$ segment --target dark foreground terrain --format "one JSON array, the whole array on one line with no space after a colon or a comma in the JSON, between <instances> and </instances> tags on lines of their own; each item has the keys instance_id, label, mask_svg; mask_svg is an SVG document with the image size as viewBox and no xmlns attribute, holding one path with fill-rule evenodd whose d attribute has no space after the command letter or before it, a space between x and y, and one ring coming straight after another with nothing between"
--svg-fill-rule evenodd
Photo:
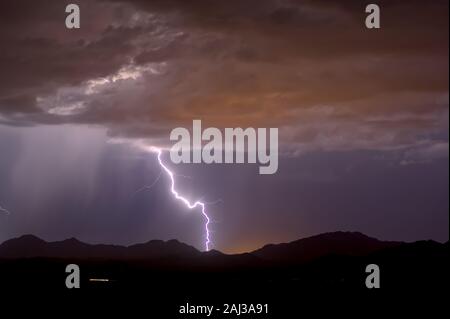
<instances>
[{"instance_id":1,"label":"dark foreground terrain","mask_svg":"<svg viewBox=\"0 0 450 319\"><path fill-rule=\"evenodd\" d=\"M0 291L4 293L12 291L34 291L40 294L57 291L68 294L79 294L84 291L97 298L115 291L117 296L128 297L136 301L144 299L150 314L165 314L157 316L144 316L150 318L207 318L193 315L181 316L177 313L182 305L213 305L217 308L226 304L269 304L270 314L266 316L258 315L241 315L240 318L300 318L296 315L309 305L309 300L320 301L317 312L333 307L353 307L354 302L369 308L384 302L400 304L402 298L407 301L405 307L414 307L415 300L433 299L437 304L448 285L448 245L430 241L408 243L379 241L359 233L336 232L324 234L285 244L269 245L251 253L236 255L226 255L216 251L204 253L177 241L154 241L128 247L105 245L89 245L73 239L50 243L29 235L7 241L0 245ZM65 285L66 276L65 267L69 264L78 264L81 271L81 288L69 290ZM370 264L377 264L380 268L380 289L367 289L365 267ZM213 318L235 318L235 315L216 314ZM330 304L329 300L339 300L338 306ZM108 303L108 309L114 309L114 303Z\"/></svg>"}]
</instances>

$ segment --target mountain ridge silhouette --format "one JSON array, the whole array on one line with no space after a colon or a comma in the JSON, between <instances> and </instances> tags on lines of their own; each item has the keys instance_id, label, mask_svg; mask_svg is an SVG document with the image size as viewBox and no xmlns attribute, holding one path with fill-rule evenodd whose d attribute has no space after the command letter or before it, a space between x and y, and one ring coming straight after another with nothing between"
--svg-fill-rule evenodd
<instances>
[{"instance_id":1,"label":"mountain ridge silhouette","mask_svg":"<svg viewBox=\"0 0 450 319\"><path fill-rule=\"evenodd\" d=\"M385 289L400 289L404 291L416 291L420 289L444 289L448 284L449 244L426 240L409 243L402 242L382 241L357 232L334 232L313 236L282 244L270 244L251 252L238 254L226 254L216 250L201 252L193 247L175 240L151 240L145 243L124 246L101 244L87 244L73 238L52 242L47 242L33 235L26 235L5 241L0 246L0 281L2 288L21 289L28 287L65 288L66 266L73 263L80 266L82 273L82 286L87 288L112 287L131 289L141 289L151 287L156 291L163 291L181 298L187 295L210 296L205 287L219 287L215 291L216 297L226 298L230 290L246 295L263 294L262 298L268 295L278 298L280 291L298 291L307 292L338 288L351 289L365 289L366 267L370 264L379 265L382 270L382 284ZM92 278L107 278L106 282L89 281ZM176 292L171 287L177 287Z\"/></svg>"},{"instance_id":2,"label":"mountain ridge silhouette","mask_svg":"<svg viewBox=\"0 0 450 319\"><path fill-rule=\"evenodd\" d=\"M366 255L378 250L400 245L404 242L383 241L367 236L359 232L344 232L340 231L325 233L300 239L287 243L269 244L250 252L237 254L227 254L214 249L208 252L202 252L191 246L174 239L166 241L156 240L126 246L107 244L89 244L72 237L61 241L48 242L33 235L25 235L7 240L0 245L0 258L12 259L42 257L51 258L81 258L134 259L149 259L173 257L181 258L202 257L230 259L240 257L255 258L263 261L290 262L306 262L327 255Z\"/></svg>"}]
</instances>

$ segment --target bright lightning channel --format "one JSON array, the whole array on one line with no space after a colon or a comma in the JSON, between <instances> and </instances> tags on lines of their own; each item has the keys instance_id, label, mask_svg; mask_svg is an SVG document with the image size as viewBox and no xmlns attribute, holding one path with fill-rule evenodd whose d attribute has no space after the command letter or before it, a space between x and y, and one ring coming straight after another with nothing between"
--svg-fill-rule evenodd
<instances>
[{"instance_id":1,"label":"bright lightning channel","mask_svg":"<svg viewBox=\"0 0 450 319\"><path fill-rule=\"evenodd\" d=\"M209 252L211 243L210 237L210 233L209 229L210 219L206 211L206 203L197 200L193 204L186 199L178 193L175 189L175 181L174 174L164 163L162 159L162 150L156 147L152 147L152 151L156 152L158 156L158 161L161 167L169 177L171 181L171 192L177 200L179 200L185 204L189 209L192 209L200 207L201 214L202 214L205 220L205 234L206 232L205 241L205 250Z\"/></svg>"}]
</instances>

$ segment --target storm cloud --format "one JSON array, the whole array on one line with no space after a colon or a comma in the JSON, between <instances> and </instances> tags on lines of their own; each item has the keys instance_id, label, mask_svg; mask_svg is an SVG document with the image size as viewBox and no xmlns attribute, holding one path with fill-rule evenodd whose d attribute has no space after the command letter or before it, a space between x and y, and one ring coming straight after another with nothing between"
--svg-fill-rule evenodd
<instances>
[{"instance_id":1,"label":"storm cloud","mask_svg":"<svg viewBox=\"0 0 450 319\"><path fill-rule=\"evenodd\" d=\"M128 198L111 208L107 199L117 198L113 191L99 200L100 185L112 183L114 169L100 177L113 147L107 141L142 141L167 147L169 134L174 127L191 127L193 119L200 119L205 126L224 127L277 127L280 131L281 162L279 175L268 181L266 190L248 167L231 168L177 167L203 181L195 186L202 190L214 189L208 198L227 197L222 212L223 226L233 239L218 239L224 249L239 250L268 241L292 239L302 234L342 228L347 225L390 238L415 238L412 230L401 230L411 211L418 224L422 217L431 222L418 236L448 239L448 229L434 230L433 218L441 222L446 220L448 180L448 117L448 1L377 1L382 10L381 30L368 30L365 26L365 3L361 1L289 0L114 0L76 1L81 10L81 28L69 30L64 26L66 1L50 0L30 1L19 0L0 2L0 123L2 176L0 204L9 199L18 211L59 211L70 192L58 195L56 190L72 181L83 206L70 202L73 211L155 210L155 203L131 208ZM371 171L391 172L391 192L399 197L383 208L376 204L374 185L381 183ZM406 187L411 181L406 171L421 181L410 191L436 203L434 216L421 211L420 196L406 204ZM47 190L37 184L27 183L35 169L41 168L44 175L52 173L52 164L61 162L60 176L49 180ZM132 242L146 238L145 230L134 238L108 236L98 230L77 232L89 240ZM241 195L234 194L233 179L224 184L222 189L214 188L214 181L241 174L250 180L242 184ZM128 194L145 181L130 173L130 183L119 193ZM324 222L334 205L318 207L323 193L341 212ZM388 211L395 215L392 232L384 229L381 219ZM355 217L364 200L371 208L365 213L372 226ZM36 205L24 206L17 194L26 192L36 198ZM262 214L257 227L245 239L239 229L250 229L255 214ZM67 146L66 154L48 158L39 156L40 150L57 155L58 143ZM42 225L40 233L55 237L70 233L69 229L53 232ZM329 171L327 158L347 162ZM340 200L357 189L361 193L344 205ZM195 234L178 230L182 239L192 243ZM28 229L23 219L8 236ZM83 159L81 154L89 154L85 167L72 164ZM139 157L139 152L117 146L124 153ZM168 237L154 229L151 237ZM349 191L339 198L340 188ZM294 228L282 230L288 224ZM296 203L298 195L304 200ZM46 177L34 176L37 181ZM271 214L280 214L275 220Z\"/></svg>"},{"instance_id":2,"label":"storm cloud","mask_svg":"<svg viewBox=\"0 0 450 319\"><path fill-rule=\"evenodd\" d=\"M448 2L436 1L425 6L418 2L387 1L380 3L383 9L383 27L378 31L370 31L364 28L364 6L358 1L350 1L340 4L324 1L154 1L81 1L82 25L81 30L67 30L63 23L65 3L57 1L3 3L1 40L4 44L0 59L0 108L3 122L20 125L75 123L99 124L107 127L111 136L154 138L166 138L173 127L188 125L195 118L217 127L279 127L284 148L295 153L308 149L379 149L416 146L425 143L434 143L434 138L448 129L448 64Z\"/></svg>"}]
</instances>

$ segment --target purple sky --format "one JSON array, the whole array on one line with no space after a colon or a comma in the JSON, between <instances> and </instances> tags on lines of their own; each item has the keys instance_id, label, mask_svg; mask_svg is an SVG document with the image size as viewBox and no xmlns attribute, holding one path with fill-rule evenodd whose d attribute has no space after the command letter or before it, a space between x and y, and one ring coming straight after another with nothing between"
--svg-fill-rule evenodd
<instances>
[{"instance_id":1,"label":"purple sky","mask_svg":"<svg viewBox=\"0 0 450 319\"><path fill-rule=\"evenodd\" d=\"M370 31L364 27L365 9L362 1L230 0L77 1L81 9L81 30L67 30L64 25L66 1L44 0L33 1L1 1L0 11L0 206L10 211L10 215L0 213L0 241L30 232L50 241L72 237L89 242L130 244L155 239L176 239L203 248L203 226L200 214L185 209L168 194L169 181L163 176L151 190L134 194L140 187L153 183L160 172L154 155L132 147L134 142L143 141L149 145L168 146L169 132L176 127L191 127L193 119L201 119L206 127L278 127L280 131L280 163L277 175L260 176L256 165L170 165L175 172L190 177L179 177L180 189L191 198L215 203L207 206L212 218L214 248L228 252L247 251L270 242L288 241L323 232L339 230L356 230L382 239L405 240L432 239L447 241L449 236L448 109L448 1L377 1L382 9L382 29Z\"/></svg>"}]
</instances>

